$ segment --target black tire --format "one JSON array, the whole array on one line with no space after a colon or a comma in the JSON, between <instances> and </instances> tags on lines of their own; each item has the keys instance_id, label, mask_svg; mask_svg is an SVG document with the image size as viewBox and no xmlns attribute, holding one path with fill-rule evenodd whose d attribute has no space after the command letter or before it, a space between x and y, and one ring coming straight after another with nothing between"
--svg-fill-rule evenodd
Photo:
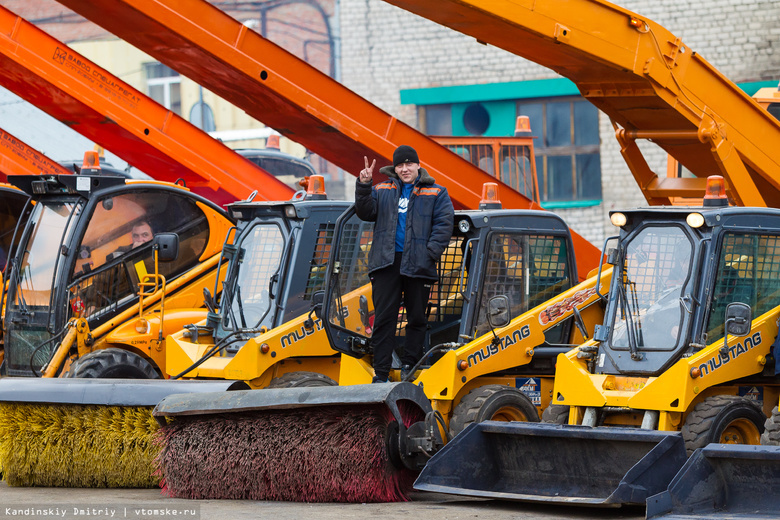
<instances>
[{"instance_id":1,"label":"black tire","mask_svg":"<svg viewBox=\"0 0 780 520\"><path fill-rule=\"evenodd\" d=\"M539 422L538 412L530 399L517 388L501 385L486 385L470 391L454 408L450 422L449 430L452 438L472 423L477 423L487 420L495 420Z\"/></svg>"},{"instance_id":2,"label":"black tire","mask_svg":"<svg viewBox=\"0 0 780 520\"><path fill-rule=\"evenodd\" d=\"M311 372L291 372L283 375L277 378L273 378L267 388L284 388L307 387L337 386L337 383L332 379L322 374Z\"/></svg>"},{"instance_id":3,"label":"black tire","mask_svg":"<svg viewBox=\"0 0 780 520\"><path fill-rule=\"evenodd\" d=\"M160 376L151 363L135 353L117 348L109 348L94 351L76 360L71 366L65 377L72 378L115 378L138 379L159 379Z\"/></svg>"},{"instance_id":4,"label":"black tire","mask_svg":"<svg viewBox=\"0 0 780 520\"><path fill-rule=\"evenodd\" d=\"M771 415L766 420L764 426L764 431L761 436L761 444L764 445L780 446L780 412L777 406L772 410Z\"/></svg>"},{"instance_id":5,"label":"black tire","mask_svg":"<svg viewBox=\"0 0 780 520\"><path fill-rule=\"evenodd\" d=\"M686 418L682 430L687 452L689 456L697 449L712 443L759 444L766 417L757 404L750 400L737 396L720 395L706 398L695 406L693 410Z\"/></svg>"},{"instance_id":6,"label":"black tire","mask_svg":"<svg viewBox=\"0 0 780 520\"><path fill-rule=\"evenodd\" d=\"M543 411L541 421L545 423L562 424L568 424L569 413L570 411L570 406L551 404Z\"/></svg>"}]
</instances>

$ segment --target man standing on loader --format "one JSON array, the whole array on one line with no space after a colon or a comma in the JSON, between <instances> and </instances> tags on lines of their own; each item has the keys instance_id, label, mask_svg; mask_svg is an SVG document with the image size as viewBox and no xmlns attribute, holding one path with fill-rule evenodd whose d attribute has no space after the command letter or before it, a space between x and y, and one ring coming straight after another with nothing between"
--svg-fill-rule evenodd
<instances>
[{"instance_id":1,"label":"man standing on loader","mask_svg":"<svg viewBox=\"0 0 780 520\"><path fill-rule=\"evenodd\" d=\"M374 365L375 376L373 382L387 382L396 344L395 334L402 293L407 320L405 345L402 357L402 379L422 356L426 329L425 309L432 283L438 279L436 266L451 237L454 218L454 209L446 189L435 182L425 169L421 168L416 151L411 146L401 145L393 153L393 166L382 167L379 171L389 179L372 187L372 178L376 160L369 165L367 157L356 183L356 213L362 220L375 222L373 238L368 264L372 286L375 315L373 331Z\"/></svg>"}]
</instances>

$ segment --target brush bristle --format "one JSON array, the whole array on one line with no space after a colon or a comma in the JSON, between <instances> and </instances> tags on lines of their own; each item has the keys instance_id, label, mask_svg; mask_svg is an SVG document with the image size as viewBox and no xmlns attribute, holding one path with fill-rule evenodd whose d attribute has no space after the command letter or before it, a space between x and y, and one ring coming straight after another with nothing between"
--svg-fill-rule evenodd
<instances>
[{"instance_id":1,"label":"brush bristle","mask_svg":"<svg viewBox=\"0 0 780 520\"><path fill-rule=\"evenodd\" d=\"M43 486L100 488L137 487L154 487L159 484L159 478L153 475L154 461L160 450L154 436L158 426L148 407L121 407L33 404L5 404L0 404L0 466L3 470L4 479L12 486Z\"/></svg>"},{"instance_id":2,"label":"brush bristle","mask_svg":"<svg viewBox=\"0 0 780 520\"><path fill-rule=\"evenodd\" d=\"M197 499L238 499L316 502L381 502L405 500L414 479L414 472L396 469L389 460L385 438L392 417L385 407L340 407L317 408L298 411L276 411L257 413L244 413L178 418L160 430L163 447L158 460L164 492L170 496Z\"/></svg>"}]
</instances>

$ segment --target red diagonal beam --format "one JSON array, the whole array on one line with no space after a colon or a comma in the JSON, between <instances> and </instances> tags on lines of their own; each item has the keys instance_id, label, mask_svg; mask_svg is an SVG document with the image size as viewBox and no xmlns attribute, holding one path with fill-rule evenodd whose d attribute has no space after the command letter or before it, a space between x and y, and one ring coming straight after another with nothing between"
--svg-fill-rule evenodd
<instances>
[{"instance_id":1,"label":"red diagonal beam","mask_svg":"<svg viewBox=\"0 0 780 520\"><path fill-rule=\"evenodd\" d=\"M267 200L286 200L293 194L292 189L207 134L7 9L0 8L0 84L68 126L155 178L172 182L182 177L192 190L222 204L244 198L255 189L259 189L259 196Z\"/></svg>"}]
</instances>

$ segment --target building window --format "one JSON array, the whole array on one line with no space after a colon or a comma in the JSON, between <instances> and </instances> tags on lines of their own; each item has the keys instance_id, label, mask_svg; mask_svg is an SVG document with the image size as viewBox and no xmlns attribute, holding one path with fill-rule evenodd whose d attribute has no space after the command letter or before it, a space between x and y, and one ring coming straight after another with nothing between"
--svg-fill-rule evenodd
<instances>
[{"instance_id":1,"label":"building window","mask_svg":"<svg viewBox=\"0 0 780 520\"><path fill-rule=\"evenodd\" d=\"M436 136L451 136L453 132L452 129L452 118L451 107L448 103L441 105L432 105L424 106L421 112L424 129L423 130L426 134Z\"/></svg>"},{"instance_id":2,"label":"building window","mask_svg":"<svg viewBox=\"0 0 780 520\"><path fill-rule=\"evenodd\" d=\"M589 102L580 98L528 101L517 102L517 115L525 115L529 117L534 140L540 200L544 202L560 202L582 200L601 200L601 176L599 146L598 109Z\"/></svg>"},{"instance_id":3,"label":"building window","mask_svg":"<svg viewBox=\"0 0 780 520\"><path fill-rule=\"evenodd\" d=\"M178 115L182 116L181 95L181 77L179 73L168 67L158 62L144 64L148 94L151 98L165 107Z\"/></svg>"}]
</instances>

